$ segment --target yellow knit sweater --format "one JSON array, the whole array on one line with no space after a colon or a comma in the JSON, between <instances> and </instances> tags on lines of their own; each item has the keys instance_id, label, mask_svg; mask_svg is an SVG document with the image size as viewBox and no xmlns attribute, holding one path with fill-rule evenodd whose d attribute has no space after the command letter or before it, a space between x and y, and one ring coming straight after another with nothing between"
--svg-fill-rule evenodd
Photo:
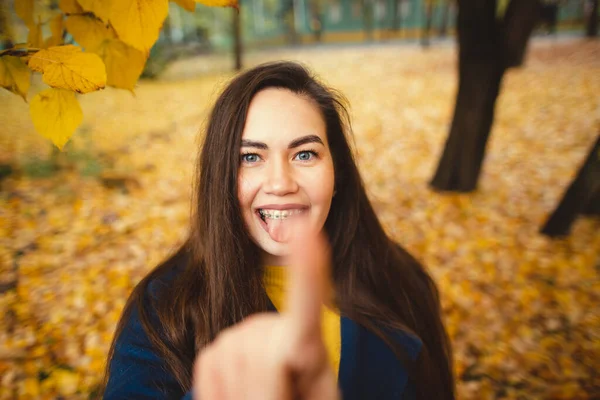
<instances>
[{"instance_id":1,"label":"yellow knit sweater","mask_svg":"<svg viewBox=\"0 0 600 400\"><path fill-rule=\"evenodd\" d=\"M322 334L331 367L337 378L341 353L341 342L340 319L338 312L322 306ZM285 300L287 289L287 268L279 266L267 266L265 269L264 281L267 293L271 301L278 311L284 311L285 307Z\"/></svg>"}]
</instances>

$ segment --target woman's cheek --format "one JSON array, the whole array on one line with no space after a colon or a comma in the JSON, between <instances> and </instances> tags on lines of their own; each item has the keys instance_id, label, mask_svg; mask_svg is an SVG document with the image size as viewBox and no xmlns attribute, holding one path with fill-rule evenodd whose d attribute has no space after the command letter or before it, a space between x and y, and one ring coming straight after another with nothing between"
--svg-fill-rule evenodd
<instances>
[{"instance_id":1,"label":"woman's cheek","mask_svg":"<svg viewBox=\"0 0 600 400\"><path fill-rule=\"evenodd\" d=\"M253 183L251 179L247 175L249 174L240 173L238 181L238 199L242 207L251 207L254 196L255 189L253 187Z\"/></svg>"}]
</instances>

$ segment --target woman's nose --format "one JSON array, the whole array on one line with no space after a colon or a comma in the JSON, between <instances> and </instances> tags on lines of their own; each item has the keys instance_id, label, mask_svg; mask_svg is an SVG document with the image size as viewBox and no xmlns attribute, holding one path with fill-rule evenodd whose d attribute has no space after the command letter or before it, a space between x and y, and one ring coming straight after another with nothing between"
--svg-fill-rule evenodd
<instances>
[{"instance_id":1,"label":"woman's nose","mask_svg":"<svg viewBox=\"0 0 600 400\"><path fill-rule=\"evenodd\" d=\"M266 193L280 196L287 194L296 192L299 189L293 173L292 167L287 162L278 160L273 160L267 167L265 183L264 184L264 190Z\"/></svg>"}]
</instances>

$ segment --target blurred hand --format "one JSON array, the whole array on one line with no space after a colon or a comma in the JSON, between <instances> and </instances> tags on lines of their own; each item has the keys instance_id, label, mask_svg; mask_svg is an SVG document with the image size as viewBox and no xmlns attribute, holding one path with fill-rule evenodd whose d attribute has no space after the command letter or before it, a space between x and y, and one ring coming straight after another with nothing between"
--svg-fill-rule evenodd
<instances>
[{"instance_id":1,"label":"blurred hand","mask_svg":"<svg viewBox=\"0 0 600 400\"><path fill-rule=\"evenodd\" d=\"M266 313L254 315L221 333L216 340L202 351L196 361L194 371L194 400L250 399L271 400L330 400L339 398L335 376L328 363L326 350L321 335L321 309L328 287L330 255L328 242L323 234L314 232L304 220L298 219L291 228L289 263L289 286L286 312L280 314Z\"/></svg>"}]
</instances>

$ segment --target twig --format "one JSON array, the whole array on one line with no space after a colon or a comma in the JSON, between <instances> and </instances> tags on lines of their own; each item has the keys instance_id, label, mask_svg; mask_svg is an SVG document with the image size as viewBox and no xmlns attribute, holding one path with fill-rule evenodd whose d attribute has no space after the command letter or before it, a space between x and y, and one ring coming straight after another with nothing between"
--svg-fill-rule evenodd
<instances>
[{"instance_id":1,"label":"twig","mask_svg":"<svg viewBox=\"0 0 600 400\"><path fill-rule=\"evenodd\" d=\"M0 52L0 57L5 56L16 56L20 57L27 56L34 53L35 53L42 49L36 48L9 48Z\"/></svg>"}]
</instances>

